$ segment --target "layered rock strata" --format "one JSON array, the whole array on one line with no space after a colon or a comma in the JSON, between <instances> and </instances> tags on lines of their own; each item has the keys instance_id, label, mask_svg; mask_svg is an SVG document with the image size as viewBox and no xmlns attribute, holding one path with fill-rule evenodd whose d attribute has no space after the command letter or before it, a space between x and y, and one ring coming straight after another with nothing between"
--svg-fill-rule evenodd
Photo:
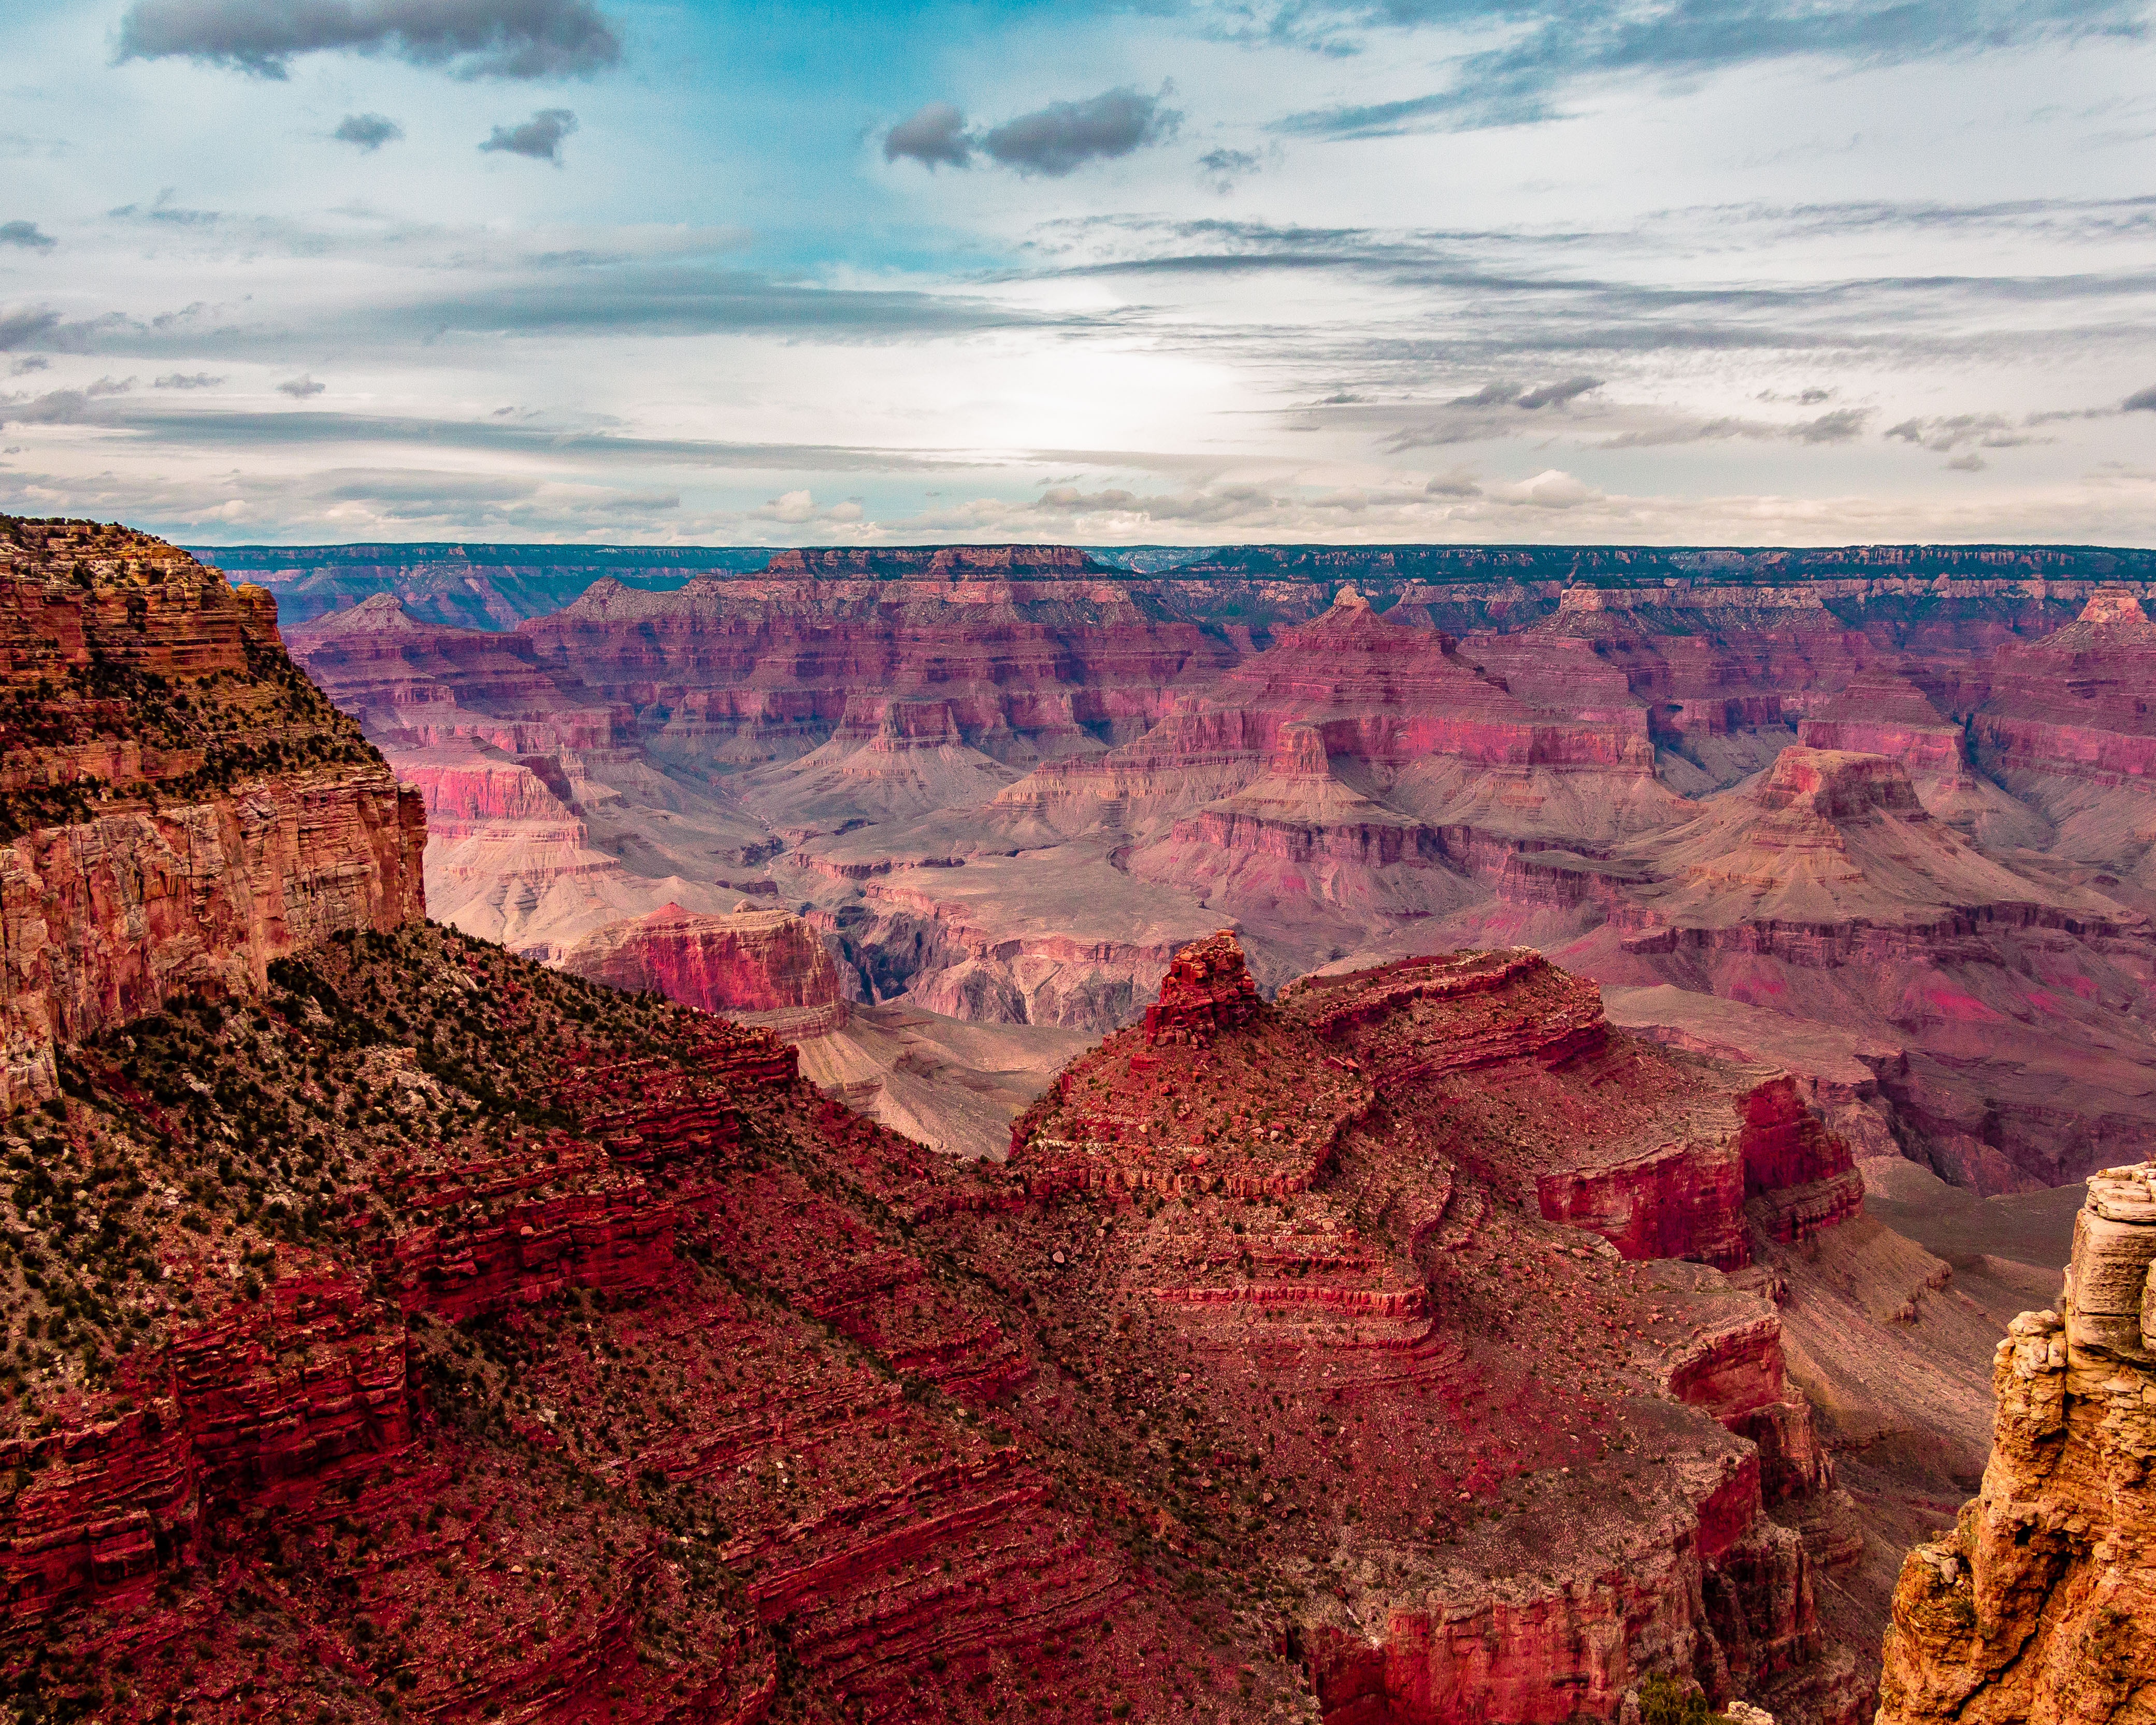
<instances>
[{"instance_id":1,"label":"layered rock strata","mask_svg":"<svg viewBox=\"0 0 2156 1725\"><path fill-rule=\"evenodd\" d=\"M1161 1015L1234 999L1235 1019L1185 1041L1124 1030L1071 1068L1014 1129L1012 1159L1034 1202L1083 1192L1109 1205L1100 1235L1063 1267L1109 1308L1159 1314L1200 1378L1243 1382L1245 1417L1276 1458L1311 1441L1266 1409L1320 1406L1317 1440L1376 1460L1396 1478L1351 1470L1333 1487L1354 1506L1329 1563L1338 1600L1298 1629L1324 1718L1332 1724L1615 1717L1650 1672L1702 1683L1715 1698L1777 1697L1793 1717L1855 1718L1863 1697L1848 1658L1825 1649L1813 1609L1811 1561L1801 1540L1763 1512L1831 1486L1801 1395L1786 1383L1774 1311L1707 1271L1676 1283L1509 1210L1503 1199L1558 1146L1459 1122L1469 1096L1517 1092L1532 1073L1599 1097L1604 1128L1653 1131L1656 1093L1699 1080L1662 1063L1614 1097L1597 1058L1611 1040L1545 963L1529 954L1461 955L1305 982L1269 1008L1221 985L1235 952L1224 934L1185 951L1163 989ZM1566 1526L1560 1545L1533 1540L1534 1522ZM1539 1577L1521 1573L1522 1540L1539 1552Z\"/></svg>"},{"instance_id":2,"label":"layered rock strata","mask_svg":"<svg viewBox=\"0 0 2156 1725\"><path fill-rule=\"evenodd\" d=\"M1998 1399L1994 1446L1979 1495L1967 1504L1953 1531L1912 1551L1903 1568L1887 1648L1880 1725L1929 1721L2125 1722L2147 1717L2156 1654L2150 1552L2156 1539L2156 1497L2149 1478L2156 1455L2156 1296L2149 1292L2156 1253L2156 1163L2110 1168L2090 1179L2059 1308L2022 1314L1998 1347L1994 1377Z\"/></svg>"},{"instance_id":3,"label":"layered rock strata","mask_svg":"<svg viewBox=\"0 0 2156 1725\"><path fill-rule=\"evenodd\" d=\"M1414 1015L1502 996L1399 972L1322 992L1333 1039L1255 998L1224 939L1188 954L1163 1004L1205 1025L1204 1044L1126 1034L1074 1065L1008 1169L942 1163L810 1090L780 1040L421 927L341 939L277 965L259 1010L190 1003L71 1056L65 1104L8 1122L28 1173L0 1198L12 1293L0 1399L28 1483L0 1501L12 1638L0 1641L0 1676L117 1720L341 1706L351 1714L755 1721L797 1709L986 1725L1022 1681L1054 1712L1452 1719L1494 1681L1532 1717L1612 1717L1656 1672L1839 1725L1861 1698L1848 1657L1823 1642L1805 1544L1765 1512L1803 1474L1803 1425L1784 1420L1772 1308L1702 1269L1681 1285L1514 1210L1431 1135L1452 1105L1378 1070L1514 1076L1486 1033L1462 1070L1440 1054L1453 1021ZM1519 999L1521 1046L1551 1046L1544 996ZM1178 1178L1066 1179L1058 1159ZM1084 1114L1086 1140L1054 1152L1054 1122ZM1455 973L1535 974L1504 954Z\"/></svg>"},{"instance_id":4,"label":"layered rock strata","mask_svg":"<svg viewBox=\"0 0 2156 1725\"><path fill-rule=\"evenodd\" d=\"M191 990L244 995L260 989L270 963L341 930L393 927L423 910L423 814L350 721L333 709L284 653L268 594L239 588L161 541L86 522L0 520L0 918L8 932L0 973L0 1104L53 1094L54 1044L91 1036Z\"/></svg>"},{"instance_id":5,"label":"layered rock strata","mask_svg":"<svg viewBox=\"0 0 2156 1725\"><path fill-rule=\"evenodd\" d=\"M823 1034L844 1028L847 1014L834 965L814 928L785 911L756 909L744 902L726 916L695 916L671 904L644 918L607 926L572 947L562 960L562 968L594 982L633 991L647 990L704 1011L737 1017L747 1015L793 1036Z\"/></svg>"}]
</instances>

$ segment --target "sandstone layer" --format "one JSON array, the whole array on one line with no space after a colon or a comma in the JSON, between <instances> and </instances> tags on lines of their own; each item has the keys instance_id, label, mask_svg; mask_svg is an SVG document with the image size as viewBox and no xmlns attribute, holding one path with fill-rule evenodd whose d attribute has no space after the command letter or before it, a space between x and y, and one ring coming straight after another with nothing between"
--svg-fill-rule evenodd
<instances>
[{"instance_id":1,"label":"sandstone layer","mask_svg":"<svg viewBox=\"0 0 2156 1725\"><path fill-rule=\"evenodd\" d=\"M2149 1475L2156 1451L2156 1298L2148 1292L2156 1258L2156 1164L2114 1167L2090 1179L2059 1306L2017 1317L1997 1350L1995 1439L1979 1494L1965 1506L1953 1530L1910 1553L1897 1594L1887 1651L1881 1725L1924 1721L2105 1722L2111 1725L2152 1717L2152 1539L2156 1539L2156 1501Z\"/></svg>"}]
</instances>

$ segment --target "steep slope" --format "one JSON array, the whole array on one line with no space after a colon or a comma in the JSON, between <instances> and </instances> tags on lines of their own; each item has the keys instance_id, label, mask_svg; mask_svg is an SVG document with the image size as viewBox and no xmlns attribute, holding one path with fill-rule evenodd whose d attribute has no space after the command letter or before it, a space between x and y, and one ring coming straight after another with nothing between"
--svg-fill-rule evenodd
<instances>
[{"instance_id":1,"label":"steep slope","mask_svg":"<svg viewBox=\"0 0 2156 1725\"><path fill-rule=\"evenodd\" d=\"M1444 962L1327 985L1300 1018L1260 1001L1231 941L1180 954L1150 1020L1081 1061L1016 1132L1010 1168L944 1163L815 1096L771 1034L597 987L436 927L335 939L279 967L257 1005L185 1004L72 1054L64 1100L7 1126L23 1178L0 1202L9 1245L0 1406L18 1486L0 1502L5 1670L18 1697L121 1719L275 1716L989 1720L1024 1692L1049 1715L1427 1722L1499 1701L1511 1717L1613 1717L1649 1674L1766 1699L1789 1719L1857 1717L1862 1676L1819 1626L1807 1541L1780 1523L1831 1486L1783 1373L1773 1307L1704 1267L1631 1262L1521 1211L1421 1133L1448 1111L1410 1072L1511 1090L1531 1067L1558 1081L1594 1026L1547 968L1517 957ZM1530 1147L1491 1147L1507 1182L1531 1173ZM1763 1147L1762 1176L1806 1170Z\"/></svg>"},{"instance_id":2,"label":"steep slope","mask_svg":"<svg viewBox=\"0 0 2156 1725\"><path fill-rule=\"evenodd\" d=\"M395 927L421 910L422 814L349 720L331 706L285 655L267 594L228 583L169 545L112 526L0 518L0 1106L54 1094L54 1045L85 1038L191 989L243 994L259 987L270 962L342 929Z\"/></svg>"},{"instance_id":3,"label":"steep slope","mask_svg":"<svg viewBox=\"0 0 2156 1725\"><path fill-rule=\"evenodd\" d=\"M2002 647L1971 692L1981 698L1970 722L1982 756L2006 785L2038 808L2059 829L2049 850L2092 870L2123 877L2143 896L2156 894L2156 802L2151 802L2149 774L2156 767L2156 716L2150 709L2156 670L2156 629L2130 589L2113 586L2097 591L2073 624L2039 640Z\"/></svg>"},{"instance_id":4,"label":"steep slope","mask_svg":"<svg viewBox=\"0 0 2156 1725\"><path fill-rule=\"evenodd\" d=\"M857 732L880 723L883 701L942 703L963 747L1011 766L1101 747L1152 722L1178 680L1214 673L1240 656L1232 643L1168 616L1153 596L1157 585L1095 564L1073 547L961 547L929 550L783 552L754 578L698 578L673 594L643 593L602 582L557 615L519 625L542 663L564 668L637 710L652 751L696 770L798 758L831 740L850 718Z\"/></svg>"},{"instance_id":5,"label":"steep slope","mask_svg":"<svg viewBox=\"0 0 2156 1725\"><path fill-rule=\"evenodd\" d=\"M660 773L641 752L629 712L568 677L542 669L521 636L424 624L397 598L382 593L294 633L292 652L426 801L429 838L425 861L430 904L452 926L547 957L597 928L676 901L703 912L723 910L737 896L721 881L771 850L762 824L722 791Z\"/></svg>"}]
</instances>

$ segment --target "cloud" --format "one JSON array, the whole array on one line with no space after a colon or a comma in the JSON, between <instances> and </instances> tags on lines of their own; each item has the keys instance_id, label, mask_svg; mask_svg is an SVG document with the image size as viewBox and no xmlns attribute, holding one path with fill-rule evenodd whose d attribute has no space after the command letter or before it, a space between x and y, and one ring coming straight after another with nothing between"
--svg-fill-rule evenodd
<instances>
[{"instance_id":1,"label":"cloud","mask_svg":"<svg viewBox=\"0 0 2156 1725\"><path fill-rule=\"evenodd\" d=\"M1120 158L1171 136L1180 124L1181 113L1163 106L1163 95L1149 95L1125 86L1083 101L1058 101L993 128L979 139L979 147L991 158L1024 174L1061 177L1091 161Z\"/></svg>"},{"instance_id":2,"label":"cloud","mask_svg":"<svg viewBox=\"0 0 2156 1725\"><path fill-rule=\"evenodd\" d=\"M884 139L884 157L888 162L907 157L932 168L943 165L963 168L971 165L974 145L966 130L963 115L957 106L948 102L931 102L892 127Z\"/></svg>"},{"instance_id":3,"label":"cloud","mask_svg":"<svg viewBox=\"0 0 2156 1725\"><path fill-rule=\"evenodd\" d=\"M56 246L57 241L42 232L34 223L23 220L12 220L0 224L0 244L33 249L49 250Z\"/></svg>"},{"instance_id":4,"label":"cloud","mask_svg":"<svg viewBox=\"0 0 2156 1725\"><path fill-rule=\"evenodd\" d=\"M137 0L120 26L118 59L184 57L272 79L285 79L292 57L316 51L390 56L420 66L441 66L464 78L537 79L590 74L619 62L622 46L612 27L588 0Z\"/></svg>"},{"instance_id":5,"label":"cloud","mask_svg":"<svg viewBox=\"0 0 2156 1725\"><path fill-rule=\"evenodd\" d=\"M402 126L387 116L370 112L345 116L331 135L334 139L353 145L369 153L377 150L385 143L403 140L405 135Z\"/></svg>"},{"instance_id":6,"label":"cloud","mask_svg":"<svg viewBox=\"0 0 2156 1725\"><path fill-rule=\"evenodd\" d=\"M0 354L8 354L18 347L26 347L35 341L42 341L60 327L60 314L48 306L0 306Z\"/></svg>"},{"instance_id":7,"label":"cloud","mask_svg":"<svg viewBox=\"0 0 2156 1725\"><path fill-rule=\"evenodd\" d=\"M1260 157L1252 151L1216 147L1199 158L1199 164L1203 177L1217 192L1224 194L1231 191L1240 179L1259 172L1262 164Z\"/></svg>"},{"instance_id":8,"label":"cloud","mask_svg":"<svg viewBox=\"0 0 2156 1725\"><path fill-rule=\"evenodd\" d=\"M9 367L11 376L19 376L49 369L50 361L42 355L31 355L15 360Z\"/></svg>"},{"instance_id":9,"label":"cloud","mask_svg":"<svg viewBox=\"0 0 2156 1725\"><path fill-rule=\"evenodd\" d=\"M2156 411L2156 386L2152 386L2129 395L2121 404L2121 411L2128 412L2142 411Z\"/></svg>"},{"instance_id":10,"label":"cloud","mask_svg":"<svg viewBox=\"0 0 2156 1725\"><path fill-rule=\"evenodd\" d=\"M490 138L477 146L481 151L506 152L561 165L561 145L578 127L577 117L570 110L552 108L536 111L528 121L512 126L495 126Z\"/></svg>"},{"instance_id":11,"label":"cloud","mask_svg":"<svg viewBox=\"0 0 2156 1725\"><path fill-rule=\"evenodd\" d=\"M315 380L310 376L300 376L284 381L275 386L279 393L284 393L295 400L304 400L325 393L327 386Z\"/></svg>"},{"instance_id":12,"label":"cloud","mask_svg":"<svg viewBox=\"0 0 2156 1725\"><path fill-rule=\"evenodd\" d=\"M225 381L223 377L199 372L192 373L172 372L157 377L153 382L153 388L159 389L187 391L215 388Z\"/></svg>"},{"instance_id":13,"label":"cloud","mask_svg":"<svg viewBox=\"0 0 2156 1725\"><path fill-rule=\"evenodd\" d=\"M1548 469L1519 484L1495 484L1484 488L1484 497L1501 504L1546 510L1565 510L1601 500L1605 495L1561 470Z\"/></svg>"},{"instance_id":14,"label":"cloud","mask_svg":"<svg viewBox=\"0 0 2156 1725\"><path fill-rule=\"evenodd\" d=\"M95 403L100 398L126 393L134 387L135 379L116 380L107 376L82 388L53 391L33 398L0 397L0 424L67 425L95 422L99 417Z\"/></svg>"},{"instance_id":15,"label":"cloud","mask_svg":"<svg viewBox=\"0 0 2156 1725\"><path fill-rule=\"evenodd\" d=\"M970 167L978 152L1022 174L1062 177L1090 162L1118 158L1173 135L1183 116L1162 105L1168 85L1159 95L1147 95L1131 87L1118 88L1083 101L1057 101L981 133L969 131L962 110L948 102L930 102L894 126L884 136L885 160L912 159L929 167ZM1214 156L1240 158L1242 152L1215 151Z\"/></svg>"},{"instance_id":16,"label":"cloud","mask_svg":"<svg viewBox=\"0 0 2156 1725\"><path fill-rule=\"evenodd\" d=\"M2135 0L1645 0L1645 3L1615 4L1605 0L1389 0L1389 4L1294 8L1293 28L1335 33L1341 22L1505 29L1510 38L1501 45L1455 59L1448 87L1411 98L1301 112L1276 123L1285 131L1344 138L1520 125L1560 117L1563 93L1589 80L1645 74L1679 79L1749 64L1802 58L1866 67L1959 55L2046 41L2139 37L2145 31L2144 8Z\"/></svg>"},{"instance_id":17,"label":"cloud","mask_svg":"<svg viewBox=\"0 0 2156 1725\"><path fill-rule=\"evenodd\" d=\"M1888 439L1908 442L1937 453L1947 453L1969 444L1993 449L2015 447L2046 441L1995 412L1906 419L1889 428L1882 435Z\"/></svg>"},{"instance_id":18,"label":"cloud","mask_svg":"<svg viewBox=\"0 0 2156 1725\"><path fill-rule=\"evenodd\" d=\"M1532 411L1551 406L1563 407L1584 393L1600 388L1604 380L1589 376L1576 376L1559 382L1537 386L1518 395L1512 403L1516 407Z\"/></svg>"},{"instance_id":19,"label":"cloud","mask_svg":"<svg viewBox=\"0 0 2156 1725\"><path fill-rule=\"evenodd\" d=\"M862 521L865 512L859 500L849 500L828 506L818 506L810 490L803 489L784 493L752 512L754 518L789 525L798 525L818 520L845 525Z\"/></svg>"},{"instance_id":20,"label":"cloud","mask_svg":"<svg viewBox=\"0 0 2156 1725\"><path fill-rule=\"evenodd\" d=\"M1625 430L1601 442L1602 448L1647 448L1722 440L1784 440L1812 445L1850 442L1862 434L1872 415L1870 408L1845 408L1796 422L1764 420L1727 416L1695 418L1663 418ZM1801 399L1825 393L1807 391Z\"/></svg>"},{"instance_id":21,"label":"cloud","mask_svg":"<svg viewBox=\"0 0 2156 1725\"><path fill-rule=\"evenodd\" d=\"M1971 472L1980 472L1987 470L1989 464L1980 455L1972 450L1949 459L1944 465L1949 470Z\"/></svg>"},{"instance_id":22,"label":"cloud","mask_svg":"<svg viewBox=\"0 0 2156 1725\"><path fill-rule=\"evenodd\" d=\"M1428 495L1450 498L1473 498L1481 495L1482 487L1479 480L1465 469L1455 469L1446 474L1433 476L1424 487Z\"/></svg>"},{"instance_id":23,"label":"cloud","mask_svg":"<svg viewBox=\"0 0 2156 1725\"><path fill-rule=\"evenodd\" d=\"M1530 387L1496 380L1486 384L1472 393L1451 398L1447 406L1473 408L1511 406L1531 411L1553 406L1563 407L1580 396L1603 387L1604 379L1584 375Z\"/></svg>"}]
</instances>

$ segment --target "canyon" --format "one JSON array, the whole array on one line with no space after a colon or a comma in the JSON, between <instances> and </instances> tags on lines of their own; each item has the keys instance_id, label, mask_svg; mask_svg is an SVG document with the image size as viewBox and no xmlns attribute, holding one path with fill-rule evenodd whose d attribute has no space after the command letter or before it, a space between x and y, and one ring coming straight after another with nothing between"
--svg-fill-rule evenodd
<instances>
[{"instance_id":1,"label":"canyon","mask_svg":"<svg viewBox=\"0 0 2156 1725\"><path fill-rule=\"evenodd\" d=\"M1381 617L1359 587L1288 588L1247 639L1134 596L1078 552L797 553L765 596L600 591L573 675L548 632L450 628L379 592L293 634L348 719L287 658L268 599L153 541L85 523L8 522L17 670L0 771L43 896L13 892L3 1004L27 1050L0 1126L0 1678L17 1707L102 1717L599 1720L1301 1718L1327 1725L1631 1719L1688 1696L1739 1718L2017 1717L2009 1613L2025 1612L2064 1693L2103 1700L2137 1535L2113 1473L2138 1466L2148 1177L2118 1166L2092 1181L2061 1312L2010 1318L2071 1153L2046 1161L2002 1132L1996 1163L1903 1138L1919 1060L1823 994L1781 1013L1757 979L1902 963L1934 1006L1990 964L2087 1004L2083 1042L2138 981L2146 931L2131 877L1997 839L2032 803L1890 702L1907 740L1738 725L1681 773L1655 726L1587 693L1592 666ZM2133 594L2097 587L2040 641L2118 728L2143 624ZM441 839L523 870L477 932L431 921ZM1598 640L1635 608L1562 589L1542 616ZM1999 1446L1958 1547L1925 1538L1981 1471L1997 1387ZM2011 716L2020 659L1989 641L1979 705ZM1608 948L1615 980L1559 960L1550 932ZM860 584L861 634L832 628L829 583ZM143 866L151 831L188 870Z\"/></svg>"},{"instance_id":2,"label":"canyon","mask_svg":"<svg viewBox=\"0 0 2156 1725\"><path fill-rule=\"evenodd\" d=\"M1866 1159L1902 1155L1981 1195L2046 1190L2114 1162L2152 1127L2150 846L2148 553L2067 548L1886 547L1789 552L1466 547L1231 547L1138 572L1067 546L783 551L752 572L705 567L664 592L600 575L562 608L490 629L447 626L389 587L294 631L294 652L429 802L428 903L453 925L555 963L584 937L673 906L715 916L744 901L793 912L824 937L847 999L934 1024L1101 1034L1141 1014L1179 946L1231 922L1265 993L1310 970L1451 948L1527 944L1604 986L1611 1011L1640 1032L1784 1068Z\"/></svg>"}]
</instances>

